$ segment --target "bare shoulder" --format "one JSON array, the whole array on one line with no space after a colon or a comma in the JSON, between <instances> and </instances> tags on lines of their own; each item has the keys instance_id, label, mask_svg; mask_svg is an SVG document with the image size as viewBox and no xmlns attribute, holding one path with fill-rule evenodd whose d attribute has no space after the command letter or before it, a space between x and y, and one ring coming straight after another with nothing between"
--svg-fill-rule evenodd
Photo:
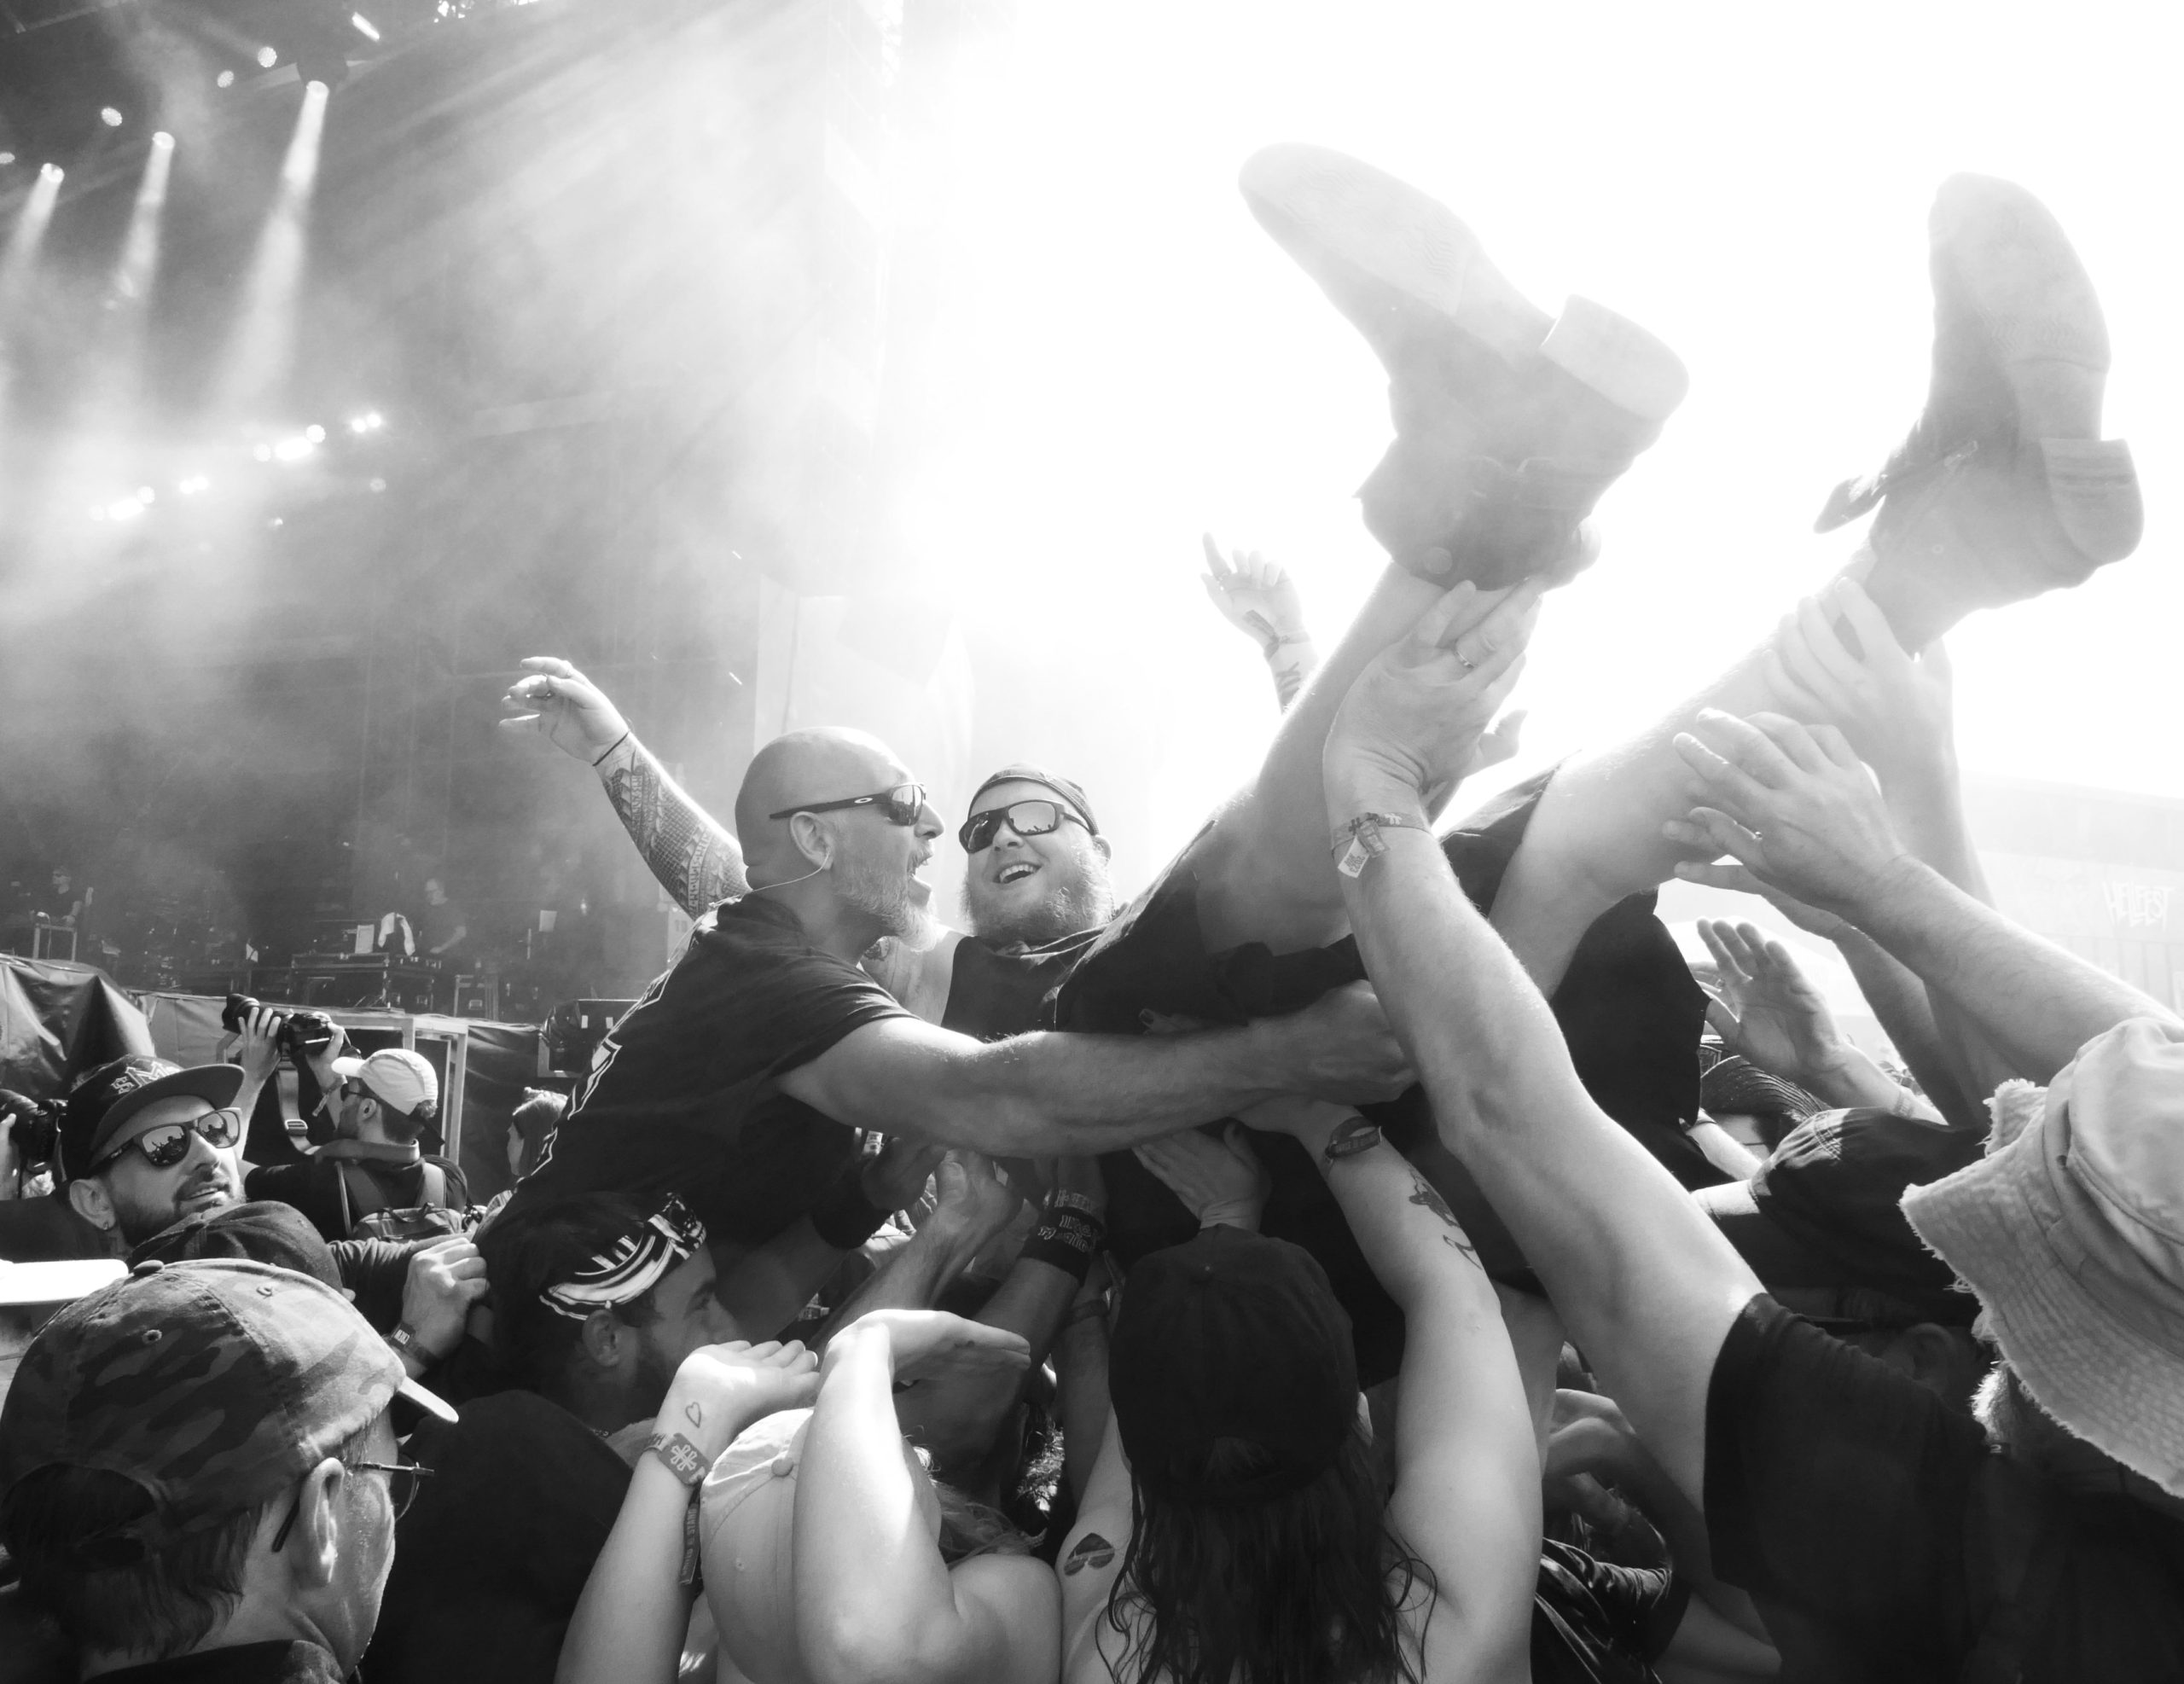
<instances>
[{"instance_id":1,"label":"bare shoulder","mask_svg":"<svg viewBox=\"0 0 2184 1684\"><path fill-rule=\"evenodd\" d=\"M930 1023L939 1024L944 1013L952 977L956 949L963 938L961 932L945 930L936 944L915 950L893 937L883 939L863 958L863 968L905 1008Z\"/></svg>"}]
</instances>

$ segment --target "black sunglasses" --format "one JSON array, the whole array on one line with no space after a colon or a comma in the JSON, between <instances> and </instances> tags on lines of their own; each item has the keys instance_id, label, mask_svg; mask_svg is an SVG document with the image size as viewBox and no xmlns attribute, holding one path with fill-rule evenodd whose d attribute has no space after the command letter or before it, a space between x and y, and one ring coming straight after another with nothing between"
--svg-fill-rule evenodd
<instances>
[{"instance_id":1,"label":"black sunglasses","mask_svg":"<svg viewBox=\"0 0 2184 1684\"><path fill-rule=\"evenodd\" d=\"M388 1476L389 1495L394 1519L398 1520L412 1505L423 1480L433 1476L436 1470L410 1461L391 1464L371 1461L361 1461L345 1465L352 1469L381 1472ZM270 1544L273 1553L281 1552L300 1514L300 1492Z\"/></svg>"},{"instance_id":2,"label":"black sunglasses","mask_svg":"<svg viewBox=\"0 0 2184 1684\"><path fill-rule=\"evenodd\" d=\"M1032 798L974 814L959 828L958 839L967 853L976 853L992 845L1003 822L1021 837L1051 833L1065 822L1077 822L1090 832L1090 824L1058 802Z\"/></svg>"},{"instance_id":3,"label":"black sunglasses","mask_svg":"<svg viewBox=\"0 0 2184 1684\"><path fill-rule=\"evenodd\" d=\"M786 820L801 813L818 813L874 804L882 816L893 825L913 827L919 822L927 804L924 786L912 781L880 792L823 802L804 804L770 814L770 821Z\"/></svg>"},{"instance_id":4,"label":"black sunglasses","mask_svg":"<svg viewBox=\"0 0 2184 1684\"><path fill-rule=\"evenodd\" d=\"M211 1147L220 1150L235 1145L242 1136L242 1118L234 1108L215 1109L198 1118L155 1127L122 1142L102 1155L92 1167L99 1168L133 1149L140 1153L154 1169L166 1169L180 1162L188 1155L191 1135L201 1135Z\"/></svg>"}]
</instances>

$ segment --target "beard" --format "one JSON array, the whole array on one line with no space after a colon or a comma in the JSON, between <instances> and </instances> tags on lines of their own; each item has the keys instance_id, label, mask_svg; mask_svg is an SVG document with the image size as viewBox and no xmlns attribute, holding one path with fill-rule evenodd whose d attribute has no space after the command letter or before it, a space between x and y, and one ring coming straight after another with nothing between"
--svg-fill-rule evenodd
<instances>
[{"instance_id":1,"label":"beard","mask_svg":"<svg viewBox=\"0 0 2184 1684\"><path fill-rule=\"evenodd\" d=\"M217 1188L222 1194L218 1205L233 1203L240 1196L235 1179L223 1170L206 1176L195 1177L159 1199L142 1199L125 1194L110 1184L108 1193L122 1240L132 1249L183 1219L218 1205L202 1203L186 1212L181 1206L198 1195Z\"/></svg>"},{"instance_id":2,"label":"beard","mask_svg":"<svg viewBox=\"0 0 2184 1684\"><path fill-rule=\"evenodd\" d=\"M1036 897L1014 901L1006 906L979 910L973 894L973 883L967 874L961 902L973 935L990 944L1037 947L1105 925L1113 915L1113 894L1102 876L1083 872L1067 873L1051 864L1041 873L1047 885Z\"/></svg>"},{"instance_id":3,"label":"beard","mask_svg":"<svg viewBox=\"0 0 2184 1684\"><path fill-rule=\"evenodd\" d=\"M914 885L908 873L852 855L845 858L836 868L835 891L846 903L874 919L886 932L916 949L931 945L938 931L928 910L913 898Z\"/></svg>"}]
</instances>

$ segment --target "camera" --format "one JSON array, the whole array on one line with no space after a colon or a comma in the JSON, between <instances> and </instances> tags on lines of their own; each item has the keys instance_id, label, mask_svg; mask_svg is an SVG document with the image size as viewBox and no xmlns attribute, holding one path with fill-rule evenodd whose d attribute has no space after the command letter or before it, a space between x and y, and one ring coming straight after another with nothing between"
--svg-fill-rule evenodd
<instances>
[{"instance_id":1,"label":"camera","mask_svg":"<svg viewBox=\"0 0 2184 1684\"><path fill-rule=\"evenodd\" d=\"M26 1164L49 1163L56 1157L58 1131L64 1107L59 1101L38 1101L17 1093L0 1089L0 1116L13 1119L10 1137L20 1159Z\"/></svg>"},{"instance_id":2,"label":"camera","mask_svg":"<svg viewBox=\"0 0 2184 1684\"><path fill-rule=\"evenodd\" d=\"M299 1010L277 1015L280 1020L275 1035L276 1045L283 1054L307 1054L322 1050L333 1042L335 1026L326 1014L309 1010ZM221 1014L222 1027L229 1033L241 1034L250 1013L260 1007L260 1002L249 996L229 994Z\"/></svg>"}]
</instances>

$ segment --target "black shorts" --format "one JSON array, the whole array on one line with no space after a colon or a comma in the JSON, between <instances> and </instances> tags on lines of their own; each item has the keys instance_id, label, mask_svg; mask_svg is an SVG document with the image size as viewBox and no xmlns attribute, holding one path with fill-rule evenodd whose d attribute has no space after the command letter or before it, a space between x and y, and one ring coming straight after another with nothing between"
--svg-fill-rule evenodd
<instances>
[{"instance_id":1,"label":"black shorts","mask_svg":"<svg viewBox=\"0 0 2184 1684\"><path fill-rule=\"evenodd\" d=\"M1597 1102L1690 1188L1723 1180L1683 1134L1699 1110L1698 1048L1707 1003L1666 928L1657 919L1651 891L1620 901L1588 929L1552 1002L1578 1075ZM1141 1034L1168 1017L1199 1024L1231 1024L1297 1010L1333 989L1364 978L1355 940L1281 955L1256 943L1215 955L1207 951L1196 913L1197 878L1188 846L1148 890L1104 932L1056 991L1050 1007L1058 1029ZM1321 1263L1352 1320L1362 1384L1391 1377L1401 1364L1403 1316L1373 1275L1331 1193L1301 1147L1285 1136L1259 1135L1253 1143L1274 1178L1262 1231L1304 1246ZM1414 1088L1394 1101L1364 1108L1397 1147L1428 1167L1497 1279L1522 1279L1527 1272L1513 1241L1438 1141L1422 1089ZM1483 914L1488 912L1551 773L1539 775L1497 797L1443 839L1443 850L1464 891ZM1128 1152L1105 1156L1110 1247L1126 1267L1147 1252L1188 1240L1197 1223L1178 1199Z\"/></svg>"}]
</instances>

